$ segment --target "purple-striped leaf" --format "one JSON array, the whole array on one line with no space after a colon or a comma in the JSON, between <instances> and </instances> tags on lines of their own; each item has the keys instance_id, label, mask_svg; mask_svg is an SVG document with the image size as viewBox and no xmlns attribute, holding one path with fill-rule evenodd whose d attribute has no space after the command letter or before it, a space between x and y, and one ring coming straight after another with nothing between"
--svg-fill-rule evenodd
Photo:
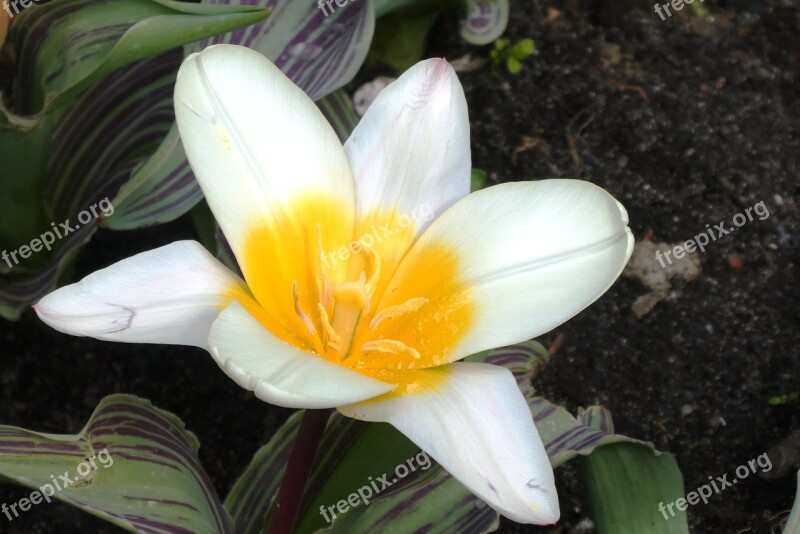
<instances>
[{"instance_id":1,"label":"purple-striped leaf","mask_svg":"<svg viewBox=\"0 0 800 534\"><path fill-rule=\"evenodd\" d=\"M173 47L263 19L269 13L256 7L202 6L167 0L57 0L26 9L14 22L6 44L15 59L14 92L0 107L0 159L9 173L0 185L0 248L13 253L67 220L73 228L80 213L107 197L113 198L132 170L157 148L173 121L171 101L164 105L165 97L171 98L172 86L183 52ZM6 261L0 266L0 316L15 320L25 308L53 289L78 247L86 243L99 222L93 215L79 230L20 262ZM136 60L158 54L142 61Z\"/></svg>"},{"instance_id":2,"label":"purple-striped leaf","mask_svg":"<svg viewBox=\"0 0 800 534\"><path fill-rule=\"evenodd\" d=\"M35 6L22 12L12 28L10 37L19 48L18 67L14 95L17 114L41 116L70 101L78 94L117 69L187 43L238 27L252 24L267 17L268 12L251 6L228 7L199 5L171 0L124 1L116 0L55 0L44 6Z\"/></svg>"},{"instance_id":3,"label":"purple-striped leaf","mask_svg":"<svg viewBox=\"0 0 800 534\"><path fill-rule=\"evenodd\" d=\"M21 204L22 192L0 196L0 242L12 250L30 241L51 223L75 218L80 211L108 196L115 209L114 215L88 224L86 239L97 225L113 229L131 229L172 221L190 210L202 197L186 159L174 125L172 86L185 51L174 49L120 69L77 95L75 105L58 109L38 122L0 113L0 156L6 166L19 169L19 182L31 191L29 206ZM364 60L375 27L371 0L357 2L326 16L312 3L255 0L247 2L204 2L200 4L181 3L181 9L192 11L245 11L250 17L254 8L272 7L274 22L232 32L219 39L227 42L249 43L276 61L292 79L316 98L348 82ZM85 243L85 239L59 242L58 255L36 257L42 261L32 269L15 268L13 274L0 279L0 316L16 320L23 309L53 289L72 248ZM14 22L19 36L49 34L85 0L55 1ZM21 142L10 137L4 141L4 123L10 122L15 128L27 130L46 140L35 146L36 158L19 148ZM18 47L29 61L21 69L21 84L29 86L42 75L32 72L40 43L29 38ZM347 117L340 96L333 99L335 117ZM2 215L12 213L28 214L30 225L4 223L23 219ZM16 110L36 108L35 98L14 103ZM6 238L4 228L19 228L19 237ZM88 38L94 30L88 29L76 34ZM217 25L220 32L233 27ZM18 199L6 206L3 199ZM43 125L53 125L50 131L43 131ZM91 0L92 6L108 3ZM5 133L15 137L7 124ZM40 182L44 200L38 195ZM30 94L27 89L14 94Z\"/></svg>"},{"instance_id":4,"label":"purple-striped leaf","mask_svg":"<svg viewBox=\"0 0 800 534\"><path fill-rule=\"evenodd\" d=\"M264 531L267 514L271 508L273 499L279 488L304 411L298 411L291 416L272 438L268 444L260 448L243 474L237 481L225 500L225 506L232 517L236 534L259 533Z\"/></svg>"},{"instance_id":5,"label":"purple-striped leaf","mask_svg":"<svg viewBox=\"0 0 800 534\"><path fill-rule=\"evenodd\" d=\"M317 101L317 105L320 109L337 134L340 140L343 144L351 134L358 122L359 118L354 109L353 102L343 90L339 89L324 97Z\"/></svg>"},{"instance_id":6,"label":"purple-striped leaf","mask_svg":"<svg viewBox=\"0 0 800 534\"><path fill-rule=\"evenodd\" d=\"M197 453L200 444L175 415L153 407L148 401L127 395L112 395L102 400L82 431L76 435L45 434L8 426L0 426L0 476L31 489L38 494L36 500L42 502L58 499L131 531L151 533L233 533L232 522L200 464Z\"/></svg>"},{"instance_id":7,"label":"purple-striped leaf","mask_svg":"<svg viewBox=\"0 0 800 534\"><path fill-rule=\"evenodd\" d=\"M269 8L273 13L268 19L252 26L205 40L194 48L201 49L212 44L225 43L240 44L257 50L274 62L287 76L314 100L318 99L347 83L357 72L364 60L374 31L375 19L372 0L363 0L348 3L340 8L334 1L331 7L324 5L321 9L316 2L301 2L285 0L203 0L202 4L259 5Z\"/></svg>"}]
</instances>

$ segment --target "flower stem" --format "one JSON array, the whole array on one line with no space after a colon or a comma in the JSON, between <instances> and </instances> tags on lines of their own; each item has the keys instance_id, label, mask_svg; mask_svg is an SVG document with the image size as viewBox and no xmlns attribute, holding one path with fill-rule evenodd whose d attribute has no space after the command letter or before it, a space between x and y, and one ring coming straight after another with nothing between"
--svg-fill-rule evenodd
<instances>
[{"instance_id":1,"label":"flower stem","mask_svg":"<svg viewBox=\"0 0 800 534\"><path fill-rule=\"evenodd\" d=\"M265 531L269 534L291 534L296 522L306 483L311 471L319 444L325 429L331 410L327 409L310 409L305 411L295 441L271 515L269 523Z\"/></svg>"}]
</instances>

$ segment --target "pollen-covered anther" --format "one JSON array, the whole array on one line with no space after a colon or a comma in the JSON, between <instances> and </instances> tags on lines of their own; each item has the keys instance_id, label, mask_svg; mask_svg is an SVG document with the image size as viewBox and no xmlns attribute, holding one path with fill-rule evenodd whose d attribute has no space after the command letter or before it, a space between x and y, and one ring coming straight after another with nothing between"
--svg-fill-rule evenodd
<instances>
[{"instance_id":1,"label":"pollen-covered anther","mask_svg":"<svg viewBox=\"0 0 800 534\"><path fill-rule=\"evenodd\" d=\"M321 323L326 337L325 346L336 351L340 349L341 338L335 331L330 323L327 311L321 303L317 303L317 307L319 314Z\"/></svg>"},{"instance_id":2,"label":"pollen-covered anther","mask_svg":"<svg viewBox=\"0 0 800 534\"><path fill-rule=\"evenodd\" d=\"M365 244L362 244L364 252L370 258L370 274L369 278L366 282L365 286L370 298L374 295L375 290L380 279L381 269L381 263L380 256L370 247Z\"/></svg>"},{"instance_id":3,"label":"pollen-covered anther","mask_svg":"<svg viewBox=\"0 0 800 534\"><path fill-rule=\"evenodd\" d=\"M317 330L313 323L308 316L304 313L300 307L299 300L298 291L297 287L298 287L297 281L294 281L292 287L293 299L295 312L302 321L306 327L312 334L314 336L318 336Z\"/></svg>"},{"instance_id":4,"label":"pollen-covered anther","mask_svg":"<svg viewBox=\"0 0 800 534\"><path fill-rule=\"evenodd\" d=\"M401 304L387 307L382 309L376 313L369 324L369 328L373 330L382 322L387 319L392 319L406 314L415 312L429 302L427 298L419 297L407 300Z\"/></svg>"},{"instance_id":5,"label":"pollen-covered anther","mask_svg":"<svg viewBox=\"0 0 800 534\"><path fill-rule=\"evenodd\" d=\"M416 360L420 359L421 356L417 350L397 340L385 339L370 341L361 345L361 351L366 353L369 352L380 352L401 355L409 355Z\"/></svg>"}]
</instances>

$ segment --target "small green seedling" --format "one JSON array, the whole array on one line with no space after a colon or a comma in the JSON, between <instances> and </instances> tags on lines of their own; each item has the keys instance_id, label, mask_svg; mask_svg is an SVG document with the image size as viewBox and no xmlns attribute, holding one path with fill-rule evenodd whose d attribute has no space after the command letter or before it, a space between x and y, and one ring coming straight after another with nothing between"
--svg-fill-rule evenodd
<instances>
[{"instance_id":1,"label":"small green seedling","mask_svg":"<svg viewBox=\"0 0 800 534\"><path fill-rule=\"evenodd\" d=\"M510 40L506 38L500 38L495 41L494 46L490 53L493 65L497 67L504 63L509 73L514 74L518 74L522 68L522 61L527 58L535 52L535 45L533 39L524 39L512 46Z\"/></svg>"},{"instance_id":2,"label":"small green seedling","mask_svg":"<svg viewBox=\"0 0 800 534\"><path fill-rule=\"evenodd\" d=\"M708 14L708 10L702 4L698 3L696 4L692 3L690 5L693 11L694 15L701 18L706 16Z\"/></svg>"},{"instance_id":3,"label":"small green seedling","mask_svg":"<svg viewBox=\"0 0 800 534\"><path fill-rule=\"evenodd\" d=\"M774 396L768 399L768 405L774 406L785 405L800 399L800 392L793 392Z\"/></svg>"}]
</instances>

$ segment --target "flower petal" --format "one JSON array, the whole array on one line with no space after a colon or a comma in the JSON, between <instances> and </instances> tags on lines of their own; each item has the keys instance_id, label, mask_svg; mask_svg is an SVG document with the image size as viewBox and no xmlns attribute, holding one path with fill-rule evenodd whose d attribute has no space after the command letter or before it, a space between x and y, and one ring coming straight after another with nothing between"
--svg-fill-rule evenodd
<instances>
[{"instance_id":1,"label":"flower petal","mask_svg":"<svg viewBox=\"0 0 800 534\"><path fill-rule=\"evenodd\" d=\"M276 405L293 408L328 408L372 398L392 390L396 387L355 372L310 353L303 351L271 334L237 302L232 302L213 324L209 337L210 352L225 373L243 388L254 391L257 398Z\"/></svg>"},{"instance_id":2,"label":"flower petal","mask_svg":"<svg viewBox=\"0 0 800 534\"><path fill-rule=\"evenodd\" d=\"M249 292L241 279L233 274L198 243L193 241L179 241L123 260L106 268L93 273L77 283L63 287L44 297L33 308L44 322L60 332L110 341L192 345L206 349L209 330L220 311L234 298L249 299Z\"/></svg>"},{"instance_id":3,"label":"flower petal","mask_svg":"<svg viewBox=\"0 0 800 534\"><path fill-rule=\"evenodd\" d=\"M344 145L356 180L356 239L361 243L375 242L371 247L381 259L381 278L376 294L380 295L403 257L414 241L434 219L455 202L469 193L471 165L468 112L462 87L452 67L443 59L430 59L418 63L381 91Z\"/></svg>"},{"instance_id":4,"label":"flower petal","mask_svg":"<svg viewBox=\"0 0 800 534\"><path fill-rule=\"evenodd\" d=\"M379 93L345 144L345 149L355 176L358 221L364 229L387 222L380 215L387 213L411 216L416 224L415 238L437 216L458 200L469 193L471 165L468 112L462 87L452 67L443 59L429 59L416 64Z\"/></svg>"},{"instance_id":5,"label":"flower petal","mask_svg":"<svg viewBox=\"0 0 800 534\"><path fill-rule=\"evenodd\" d=\"M412 315L381 330L382 335L422 350L420 332L450 331L448 350L430 356L436 366L486 349L520 342L545 333L572 317L600 297L618 277L630 256L634 242L624 208L603 189L585 181L557 179L534 182L507 183L474 193L458 202L431 225L403 260L377 309L398 305L412 297L426 297L429 302ZM467 318L455 325L449 318ZM461 308L469 309L469 313L457 313Z\"/></svg>"},{"instance_id":6,"label":"flower petal","mask_svg":"<svg viewBox=\"0 0 800 534\"><path fill-rule=\"evenodd\" d=\"M209 204L233 250L248 282L254 273L249 272L244 250L255 229L268 223L279 224L287 228L314 228L316 215L326 207L318 199L333 199L345 208L341 225L351 232L354 195L352 175L344 150L334 131L311 100L265 57L249 48L232 45L216 45L187 57L179 71L175 89L176 120L188 159ZM283 239L288 243L297 237L293 231Z\"/></svg>"},{"instance_id":7,"label":"flower petal","mask_svg":"<svg viewBox=\"0 0 800 534\"><path fill-rule=\"evenodd\" d=\"M447 471L475 494L506 517L521 523L550 524L559 519L559 508L552 469L541 440L536 430L530 410L510 370L498 366L479 363L456 363L442 367L405 373L407 383L396 391L372 400L338 408L344 415L366 421L390 423L438 461Z\"/></svg>"},{"instance_id":8,"label":"flower petal","mask_svg":"<svg viewBox=\"0 0 800 534\"><path fill-rule=\"evenodd\" d=\"M273 333L288 341L306 331L294 308L315 309L318 301L322 254L347 245L352 238L354 214L354 188L349 165L343 148L336 135L312 101L267 59L255 51L240 46L218 45L189 56L180 68L175 91L176 119L188 158L212 210L232 248L249 288L265 312L258 317ZM329 275L340 278L347 265L334 266Z\"/></svg>"}]
</instances>

